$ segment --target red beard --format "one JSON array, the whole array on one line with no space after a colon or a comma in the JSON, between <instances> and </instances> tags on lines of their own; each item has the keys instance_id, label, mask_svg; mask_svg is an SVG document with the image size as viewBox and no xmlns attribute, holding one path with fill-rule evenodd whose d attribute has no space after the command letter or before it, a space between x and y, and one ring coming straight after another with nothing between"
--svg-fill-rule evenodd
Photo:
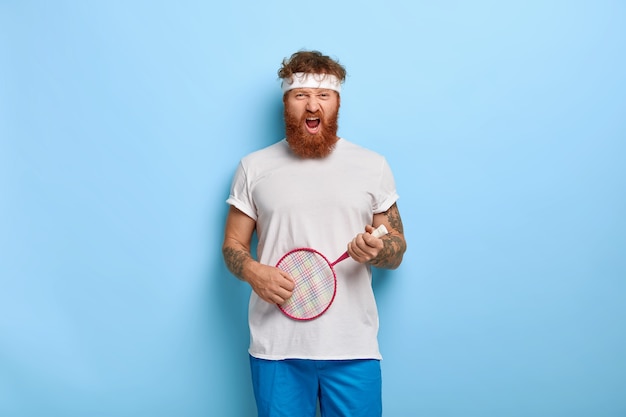
<instances>
[{"instance_id":1,"label":"red beard","mask_svg":"<svg viewBox=\"0 0 626 417\"><path fill-rule=\"evenodd\" d=\"M321 112L305 114L300 118L291 114L285 109L284 114L287 140L292 151L298 156L302 158L323 158L329 155L333 150L338 139L337 135L338 125L338 111L324 119ZM322 124L320 132L312 135L304 128L306 117L315 116L320 117Z\"/></svg>"}]
</instances>

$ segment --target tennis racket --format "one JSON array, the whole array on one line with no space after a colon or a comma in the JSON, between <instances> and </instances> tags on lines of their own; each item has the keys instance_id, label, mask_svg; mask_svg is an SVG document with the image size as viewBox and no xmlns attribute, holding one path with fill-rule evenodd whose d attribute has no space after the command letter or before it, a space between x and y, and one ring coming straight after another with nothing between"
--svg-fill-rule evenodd
<instances>
[{"instance_id":1,"label":"tennis racket","mask_svg":"<svg viewBox=\"0 0 626 417\"><path fill-rule=\"evenodd\" d=\"M298 248L287 253L277 262L276 267L290 274L296 284L290 298L277 307L290 318L297 320L313 320L326 312L333 302L336 294L337 284L334 266L349 257L348 252L343 253L338 259L331 263L325 256L315 249L307 248ZM379 238L389 233L384 225L380 226L372 232L373 236Z\"/></svg>"}]
</instances>

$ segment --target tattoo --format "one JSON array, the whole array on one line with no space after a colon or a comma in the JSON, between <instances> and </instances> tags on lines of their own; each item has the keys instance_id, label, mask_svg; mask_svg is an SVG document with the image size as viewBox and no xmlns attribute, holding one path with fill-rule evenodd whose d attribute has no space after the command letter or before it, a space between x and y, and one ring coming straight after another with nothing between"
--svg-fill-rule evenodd
<instances>
[{"instance_id":1,"label":"tattoo","mask_svg":"<svg viewBox=\"0 0 626 417\"><path fill-rule=\"evenodd\" d=\"M404 233L399 211L395 202L385 213L387 217L387 220L393 229L394 228L398 232L402 234Z\"/></svg>"},{"instance_id":2,"label":"tattoo","mask_svg":"<svg viewBox=\"0 0 626 417\"><path fill-rule=\"evenodd\" d=\"M236 276L241 279L243 279L242 275L243 273L243 265L247 260L252 259L251 255L247 252L243 250L238 250L231 247L223 247L223 255L226 265L231 272Z\"/></svg>"},{"instance_id":3,"label":"tattoo","mask_svg":"<svg viewBox=\"0 0 626 417\"><path fill-rule=\"evenodd\" d=\"M400 265L404 253L406 249L406 244L403 238L396 236L385 236L383 239L384 245L383 249L379 252L378 256L369 262L374 266L380 268L395 269Z\"/></svg>"},{"instance_id":4,"label":"tattoo","mask_svg":"<svg viewBox=\"0 0 626 417\"><path fill-rule=\"evenodd\" d=\"M399 211L396 204L393 204L384 214L386 215L388 223L397 233L387 235L383 237L384 247L374 259L370 263L374 266L380 268L394 269L399 266L406 250L406 242L403 235L404 234L403 227Z\"/></svg>"}]
</instances>

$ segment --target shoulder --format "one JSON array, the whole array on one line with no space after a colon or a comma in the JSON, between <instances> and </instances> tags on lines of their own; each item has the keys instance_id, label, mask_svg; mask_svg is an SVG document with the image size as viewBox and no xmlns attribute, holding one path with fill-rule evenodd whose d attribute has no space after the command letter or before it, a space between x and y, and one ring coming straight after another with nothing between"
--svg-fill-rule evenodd
<instances>
[{"instance_id":1,"label":"shoulder","mask_svg":"<svg viewBox=\"0 0 626 417\"><path fill-rule=\"evenodd\" d=\"M246 166L260 164L258 163L264 164L275 159L288 158L290 154L286 140L282 138L282 140L266 147L250 153L243 157L241 160L242 165Z\"/></svg>"},{"instance_id":2,"label":"shoulder","mask_svg":"<svg viewBox=\"0 0 626 417\"><path fill-rule=\"evenodd\" d=\"M377 152L352 142L344 138L340 138L339 142L337 144L337 149L343 154L351 159L354 158L358 158L360 160L369 164L376 163L385 163L385 157L381 154Z\"/></svg>"}]
</instances>

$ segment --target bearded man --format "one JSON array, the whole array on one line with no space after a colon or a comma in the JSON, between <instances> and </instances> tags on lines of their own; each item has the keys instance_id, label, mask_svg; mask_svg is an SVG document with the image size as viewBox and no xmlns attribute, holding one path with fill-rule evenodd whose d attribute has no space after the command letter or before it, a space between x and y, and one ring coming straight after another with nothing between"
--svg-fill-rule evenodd
<instances>
[{"instance_id":1,"label":"bearded man","mask_svg":"<svg viewBox=\"0 0 626 417\"><path fill-rule=\"evenodd\" d=\"M250 285L252 289L249 305L250 359L253 387L259 416L314 417L318 403L322 416L378 416L382 414L380 354L378 343L378 314L371 283L371 267L394 269L400 265L406 246L401 219L396 202L398 197L392 172L384 157L336 135L341 88L346 76L345 68L337 61L317 51L300 51L284 60L278 73L282 84L286 138L268 147L244 156L237 168L227 202L230 206L226 222L223 250L226 265L233 274ZM295 282L288 273L274 266L284 254L295 248L314 248L324 254L338 254L346 243L349 259L335 266L337 285L334 301L325 313L311 320L295 320L277 308L291 298ZM252 257L251 242L255 231L258 239L257 259ZM379 238L371 234L381 224L387 228L388 234Z\"/></svg>"}]
</instances>

